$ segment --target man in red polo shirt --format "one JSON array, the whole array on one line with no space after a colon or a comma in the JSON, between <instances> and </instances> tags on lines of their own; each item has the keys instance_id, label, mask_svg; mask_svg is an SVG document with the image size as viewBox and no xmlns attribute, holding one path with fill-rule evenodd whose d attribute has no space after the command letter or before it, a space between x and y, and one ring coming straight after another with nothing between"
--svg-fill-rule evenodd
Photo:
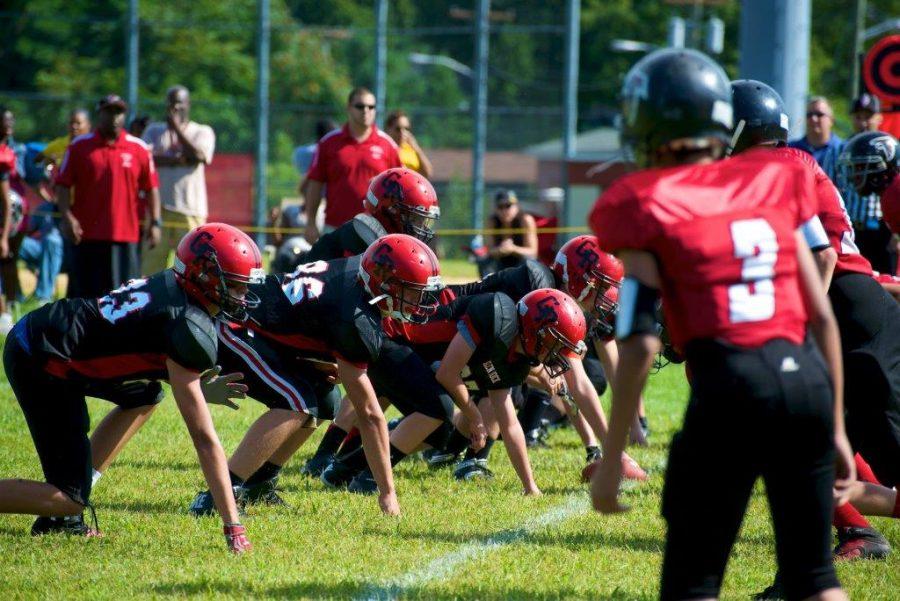
<instances>
[{"instance_id":1,"label":"man in red polo shirt","mask_svg":"<svg viewBox=\"0 0 900 601\"><path fill-rule=\"evenodd\" d=\"M307 178L309 182L305 196L307 222L305 238L313 244L320 235L315 219L321 199L323 188L326 184L325 230L330 231L342 225L363 211L363 201L372 178L390 168L402 166L396 144L389 136L374 125L376 100L371 91L362 86L353 90L348 97L347 112L348 120L341 129L332 131L320 139Z\"/></svg>"},{"instance_id":2,"label":"man in red polo shirt","mask_svg":"<svg viewBox=\"0 0 900 601\"><path fill-rule=\"evenodd\" d=\"M151 247L160 241L161 228L157 175L149 146L140 139L123 131L127 104L117 95L108 95L97 103L97 126L94 131L74 139L68 148L56 180L62 234L72 243L68 297L99 297L130 279L140 276L138 253L141 230L138 197L139 191L146 191L148 200L146 211L150 221L147 234Z\"/></svg>"}]
</instances>

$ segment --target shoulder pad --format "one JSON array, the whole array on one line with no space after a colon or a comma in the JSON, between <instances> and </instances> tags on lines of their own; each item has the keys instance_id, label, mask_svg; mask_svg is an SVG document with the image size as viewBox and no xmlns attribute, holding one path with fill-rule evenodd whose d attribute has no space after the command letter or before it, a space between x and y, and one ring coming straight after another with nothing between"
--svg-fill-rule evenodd
<instances>
[{"instance_id":1,"label":"shoulder pad","mask_svg":"<svg viewBox=\"0 0 900 601\"><path fill-rule=\"evenodd\" d=\"M494 295L494 330L497 337L505 346L510 347L514 338L518 333L518 318L516 309L516 305L510 297L502 293L498 293Z\"/></svg>"},{"instance_id":2,"label":"shoulder pad","mask_svg":"<svg viewBox=\"0 0 900 601\"><path fill-rule=\"evenodd\" d=\"M167 354L173 361L186 368L198 372L202 372L214 366L217 358L217 338L214 326L214 320L204 310L189 304L180 314L175 317L169 331Z\"/></svg>"},{"instance_id":3,"label":"shoulder pad","mask_svg":"<svg viewBox=\"0 0 900 601\"><path fill-rule=\"evenodd\" d=\"M365 213L362 213L355 216L351 221L354 232L357 234L367 247L373 242L379 238L388 235L382 224L375 218Z\"/></svg>"}]
</instances>

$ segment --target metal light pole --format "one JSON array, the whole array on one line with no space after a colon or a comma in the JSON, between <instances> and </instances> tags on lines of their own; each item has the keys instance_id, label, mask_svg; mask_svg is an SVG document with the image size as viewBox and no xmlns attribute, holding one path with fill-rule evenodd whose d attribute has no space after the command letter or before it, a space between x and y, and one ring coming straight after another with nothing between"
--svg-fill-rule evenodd
<instances>
[{"instance_id":1,"label":"metal light pole","mask_svg":"<svg viewBox=\"0 0 900 601\"><path fill-rule=\"evenodd\" d=\"M568 171L569 162L574 158L576 151L577 121L578 111L577 95L580 45L580 0L568 0L567 7L566 37L565 44L566 54L564 70L564 121L563 144L563 178L565 193L563 209L563 226L572 226L573 203L571 198Z\"/></svg>"},{"instance_id":2,"label":"metal light pole","mask_svg":"<svg viewBox=\"0 0 900 601\"><path fill-rule=\"evenodd\" d=\"M387 35L386 37L388 14L388 0L376 0L376 33L375 56L375 93L377 109L376 116L377 127L382 128L384 118L386 86Z\"/></svg>"},{"instance_id":3,"label":"metal light pole","mask_svg":"<svg viewBox=\"0 0 900 601\"><path fill-rule=\"evenodd\" d=\"M482 227L484 222L484 158L486 147L487 88L489 8L490 0L477 0L477 13L475 21L475 59L474 100L472 105L474 124L472 185L472 229L478 229Z\"/></svg>"},{"instance_id":4,"label":"metal light pole","mask_svg":"<svg viewBox=\"0 0 900 601\"><path fill-rule=\"evenodd\" d=\"M855 15L855 31L851 81L851 98L855 99L859 94L860 72L860 60L862 53L865 37L865 32L866 10L867 4L866 0L856 0Z\"/></svg>"},{"instance_id":5,"label":"metal light pole","mask_svg":"<svg viewBox=\"0 0 900 601\"><path fill-rule=\"evenodd\" d=\"M129 0L126 31L127 81L127 100L131 119L138 114L138 91L139 25L139 0Z\"/></svg>"},{"instance_id":6,"label":"metal light pole","mask_svg":"<svg viewBox=\"0 0 900 601\"><path fill-rule=\"evenodd\" d=\"M257 84L256 88L257 104L257 132L255 197L254 210L254 222L257 227L262 227L266 224L267 203L268 199L267 190L268 139L269 113L269 82L270 70L269 63L271 27L270 18L270 0L258 0L257 45ZM262 249L265 242L265 234L258 230L255 236L256 244Z\"/></svg>"}]
</instances>

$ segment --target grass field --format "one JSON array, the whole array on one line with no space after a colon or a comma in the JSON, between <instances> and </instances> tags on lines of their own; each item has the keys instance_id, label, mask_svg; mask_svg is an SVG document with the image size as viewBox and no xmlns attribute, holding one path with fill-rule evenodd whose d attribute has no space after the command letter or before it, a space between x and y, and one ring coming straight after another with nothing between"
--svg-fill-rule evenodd
<instances>
[{"instance_id":1,"label":"grass field","mask_svg":"<svg viewBox=\"0 0 900 601\"><path fill-rule=\"evenodd\" d=\"M648 394L653 446L634 450L634 456L652 473L650 481L623 493L634 510L622 516L604 517L588 512L586 488L577 481L584 454L572 429L556 432L550 447L531 454L543 498L523 498L501 444L491 457L498 479L473 485L455 483L448 472L430 472L420 461L407 461L396 469L402 518L381 517L374 499L326 491L320 483L302 478L297 469L318 443L318 433L288 467L282 481L288 508L253 507L244 520L256 549L245 557L232 557L226 552L218 519L188 517L186 507L204 485L190 441L171 399L166 401L98 484L93 495L105 538L87 540L53 536L34 539L27 534L32 517L0 516L0 589L11 598L237 597L312 598L521 599L527 598L648 599L656 597L664 528L658 509L667 444L681 417L686 389L681 368L671 366L651 378ZM731 562L723 593L726 598L745 598L768 585L774 568L772 538L763 496L758 488ZM4 379L0 387L0 477L40 478L40 468L21 412ZM839 573L854 599L896 599L900 590L900 553L883 563L866 562L840 566ZM232 450L263 406L247 399L238 413L215 406L212 411L226 450ZM900 526L896 521L875 520L891 542L900 546ZM95 424L110 405L92 400L90 406ZM711 475L709 488L697 494L715 494L715 475Z\"/></svg>"}]
</instances>

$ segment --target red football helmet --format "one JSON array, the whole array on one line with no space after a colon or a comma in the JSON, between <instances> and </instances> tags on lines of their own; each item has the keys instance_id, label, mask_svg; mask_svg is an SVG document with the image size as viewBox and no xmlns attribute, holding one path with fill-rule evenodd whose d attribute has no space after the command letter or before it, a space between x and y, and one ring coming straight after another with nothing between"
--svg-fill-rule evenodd
<instances>
[{"instance_id":1,"label":"red football helmet","mask_svg":"<svg viewBox=\"0 0 900 601\"><path fill-rule=\"evenodd\" d=\"M424 322L438 307L438 295L443 286L439 273L438 259L433 252L424 242L406 234L391 234L374 241L362 255L359 270L359 276L365 289L372 297L371 304L375 304L390 316L403 321L418 323Z\"/></svg>"},{"instance_id":2,"label":"red football helmet","mask_svg":"<svg viewBox=\"0 0 900 601\"><path fill-rule=\"evenodd\" d=\"M526 356L537 363L543 363L549 375L555 377L565 373L570 367L569 358L581 358L586 351L585 339L587 328L584 313L573 298L559 290L545 288L533 291L524 296L517 305L522 346Z\"/></svg>"},{"instance_id":3,"label":"red football helmet","mask_svg":"<svg viewBox=\"0 0 900 601\"><path fill-rule=\"evenodd\" d=\"M565 291L581 303L590 295L592 290L596 290L592 314L605 328L612 328L612 321L618 310L618 289L624 277L624 269L620 260L601 249L597 237L590 235L581 235L569 241L559 250L554 261L553 270L557 277L563 284Z\"/></svg>"},{"instance_id":4,"label":"red football helmet","mask_svg":"<svg viewBox=\"0 0 900 601\"><path fill-rule=\"evenodd\" d=\"M246 320L247 309L255 308L260 302L258 296L248 290L241 296L234 296L228 288L242 285L263 283L265 276L260 251L250 237L240 230L230 225L222 223L210 223L194 229L184 236L177 246L174 269L179 281L186 292L204 305L213 304L228 318L235 321Z\"/></svg>"},{"instance_id":5,"label":"red football helmet","mask_svg":"<svg viewBox=\"0 0 900 601\"><path fill-rule=\"evenodd\" d=\"M432 185L425 177L414 171L406 168L391 168L381 173L371 181L364 203L365 212L374 217L384 226L388 233L405 233L426 242L434 237L433 224L440 216L437 195Z\"/></svg>"}]
</instances>

